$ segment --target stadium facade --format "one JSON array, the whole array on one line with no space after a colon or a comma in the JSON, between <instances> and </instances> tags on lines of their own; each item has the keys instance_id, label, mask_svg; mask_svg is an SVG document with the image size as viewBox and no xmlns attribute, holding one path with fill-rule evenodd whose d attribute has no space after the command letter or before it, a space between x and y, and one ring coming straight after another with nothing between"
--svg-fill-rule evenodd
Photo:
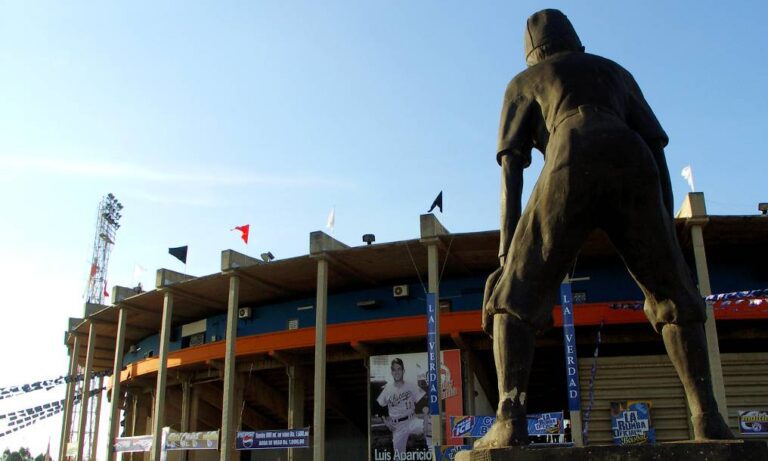
<instances>
[{"instance_id":1,"label":"stadium facade","mask_svg":"<svg viewBox=\"0 0 768 461\"><path fill-rule=\"evenodd\" d=\"M432 214L420 216L421 236L412 240L350 247L319 231L310 234L309 255L266 262L228 250L222 252L221 272L197 278L160 268L155 290L138 293L133 288L115 287L111 306L88 305L85 319L72 319L66 337L73 372L79 365L86 374L112 370L114 374L108 393L111 412L105 444L112 446L116 437L151 435L155 450L121 455L125 459L160 459L159 443L163 426L177 432L220 431L221 450L185 451L186 460L241 459L279 460L372 459L373 435L382 428L372 383L383 378L372 371L372 358L426 352L425 292L438 292L441 350L458 350L461 366L459 389L464 415L492 415L498 395L490 341L480 328L480 310L485 277L498 266L498 231L450 234ZM657 335L638 306L643 297L605 235L597 232L587 241L574 266L573 296L582 408L589 408L588 443L611 443L611 401L650 400L657 441L689 439L691 433L683 389ZM708 216L700 193L689 194L676 222L680 244L704 295L768 288L768 216ZM712 348L719 399L736 434L739 412L768 408L768 301L759 296L735 295L708 303L715 320L709 327ZM539 335L528 400L530 412L554 412L568 408L560 308L554 305L555 327ZM274 430L310 427L310 448L235 451L236 431ZM62 440L60 459L83 459L88 450L75 440ZM78 426L70 389L62 429L66 435Z\"/></svg>"}]
</instances>

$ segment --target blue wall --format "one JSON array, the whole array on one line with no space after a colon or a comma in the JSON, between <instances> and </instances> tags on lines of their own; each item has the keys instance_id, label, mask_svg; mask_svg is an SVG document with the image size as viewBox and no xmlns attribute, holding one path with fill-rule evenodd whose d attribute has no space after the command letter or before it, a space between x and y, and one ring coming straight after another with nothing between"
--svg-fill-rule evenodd
<instances>
[{"instance_id":1,"label":"blue wall","mask_svg":"<svg viewBox=\"0 0 768 461\"><path fill-rule=\"evenodd\" d=\"M425 298L424 290L419 282L409 283L410 296L405 298L395 298L389 285L371 289L329 294L328 323L331 324L420 315L424 313ZM577 261L574 277L590 277L589 281L573 282L573 291L586 293L586 303L637 300L642 300L643 296L618 257L601 259ZM238 320L237 336L246 336L286 330L290 319L298 319L299 328L315 326L315 297L261 306L252 306L252 318ZM716 264L710 263L712 286L715 293L768 287L768 278L763 271L756 271L752 264L723 261ZM441 300L450 300L452 312L477 310L481 307L485 276L475 276L441 281ZM138 351L125 354L125 365L146 357L150 354L157 356L159 348L159 335L154 335L137 342ZM225 336L226 314L208 317L205 341L222 340ZM172 331L171 351L181 348L180 326ZM377 305L373 308L358 307L357 302L375 299ZM311 309L297 309L312 305Z\"/></svg>"}]
</instances>

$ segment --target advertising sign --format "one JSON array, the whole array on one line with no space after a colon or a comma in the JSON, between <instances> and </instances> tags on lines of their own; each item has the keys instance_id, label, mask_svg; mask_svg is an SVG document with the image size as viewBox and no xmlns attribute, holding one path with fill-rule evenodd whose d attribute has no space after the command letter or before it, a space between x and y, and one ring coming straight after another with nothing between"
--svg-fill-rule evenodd
<instances>
[{"instance_id":1,"label":"advertising sign","mask_svg":"<svg viewBox=\"0 0 768 461\"><path fill-rule=\"evenodd\" d=\"M450 416L450 422L451 428L450 433L453 438L479 438L485 435L491 426L495 421L495 416Z\"/></svg>"},{"instance_id":2,"label":"advertising sign","mask_svg":"<svg viewBox=\"0 0 768 461\"><path fill-rule=\"evenodd\" d=\"M305 428L251 431L241 431L237 433L236 444L236 449L241 450L270 449L303 448L309 447L310 427Z\"/></svg>"},{"instance_id":3,"label":"advertising sign","mask_svg":"<svg viewBox=\"0 0 768 461\"><path fill-rule=\"evenodd\" d=\"M370 405L371 422L370 427L371 459L377 461L414 460L433 460L432 433L428 397L428 378L429 362L428 353L420 353L374 356L370 357ZM441 351L440 369L441 397L445 404L446 415L463 413L460 354L458 350ZM447 443L452 445L463 443L462 439L448 438Z\"/></svg>"},{"instance_id":4,"label":"advertising sign","mask_svg":"<svg viewBox=\"0 0 768 461\"><path fill-rule=\"evenodd\" d=\"M451 432L451 436L458 438L466 437L469 438L478 438L484 436L495 421L495 416L450 416ZM527 428L529 436L544 436L564 434L564 415L562 411L558 412L527 414Z\"/></svg>"},{"instance_id":5,"label":"advertising sign","mask_svg":"<svg viewBox=\"0 0 768 461\"><path fill-rule=\"evenodd\" d=\"M218 449L219 441L219 431L210 431L206 432L192 432L188 433L170 432L166 435L165 446L166 450L181 450L204 449Z\"/></svg>"},{"instance_id":6,"label":"advertising sign","mask_svg":"<svg viewBox=\"0 0 768 461\"><path fill-rule=\"evenodd\" d=\"M738 419L739 423L739 432L743 435L749 435L764 436L768 435L768 410L749 410L747 411L739 411L739 415Z\"/></svg>"},{"instance_id":7,"label":"advertising sign","mask_svg":"<svg viewBox=\"0 0 768 461\"><path fill-rule=\"evenodd\" d=\"M621 402L611 402L611 413L613 440L615 445L622 445L651 443L655 443L655 430L653 426L650 412L651 408L651 401L623 401Z\"/></svg>"},{"instance_id":8,"label":"advertising sign","mask_svg":"<svg viewBox=\"0 0 768 461\"><path fill-rule=\"evenodd\" d=\"M152 444L152 435L141 435L143 436L125 437L117 437L113 445L114 452L146 452L150 451Z\"/></svg>"},{"instance_id":9,"label":"advertising sign","mask_svg":"<svg viewBox=\"0 0 768 461\"><path fill-rule=\"evenodd\" d=\"M471 445L442 445L437 447L436 454L436 461L454 461L456 454L460 451L469 450L473 449Z\"/></svg>"},{"instance_id":10,"label":"advertising sign","mask_svg":"<svg viewBox=\"0 0 768 461\"><path fill-rule=\"evenodd\" d=\"M563 412L553 412L549 413L527 414L528 432L529 436L545 436L563 434L564 432L564 427L563 423L564 417Z\"/></svg>"}]
</instances>

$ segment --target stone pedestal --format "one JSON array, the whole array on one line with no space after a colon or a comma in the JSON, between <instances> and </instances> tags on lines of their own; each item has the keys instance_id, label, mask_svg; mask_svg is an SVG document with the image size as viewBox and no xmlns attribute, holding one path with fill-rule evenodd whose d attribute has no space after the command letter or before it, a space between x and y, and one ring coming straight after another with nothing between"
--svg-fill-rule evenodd
<instances>
[{"instance_id":1,"label":"stone pedestal","mask_svg":"<svg viewBox=\"0 0 768 461\"><path fill-rule=\"evenodd\" d=\"M728 441L694 442L690 441L647 445L621 446L603 446L542 448L529 446L523 447L514 447L486 450L477 450L458 452L455 461L608 461L659 461L663 460L730 461L768 461L768 442L764 441L737 440Z\"/></svg>"}]
</instances>

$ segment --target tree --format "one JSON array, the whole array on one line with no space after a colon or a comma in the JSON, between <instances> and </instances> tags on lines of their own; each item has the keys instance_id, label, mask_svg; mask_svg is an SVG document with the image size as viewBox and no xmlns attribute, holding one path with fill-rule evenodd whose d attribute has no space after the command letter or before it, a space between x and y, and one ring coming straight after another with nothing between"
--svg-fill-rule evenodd
<instances>
[{"instance_id":1,"label":"tree","mask_svg":"<svg viewBox=\"0 0 768 461\"><path fill-rule=\"evenodd\" d=\"M33 458L29 449L24 447L20 447L18 451L11 452L10 449L5 449L2 455L2 461L33 461ZM39 457L43 457L42 453Z\"/></svg>"}]
</instances>

